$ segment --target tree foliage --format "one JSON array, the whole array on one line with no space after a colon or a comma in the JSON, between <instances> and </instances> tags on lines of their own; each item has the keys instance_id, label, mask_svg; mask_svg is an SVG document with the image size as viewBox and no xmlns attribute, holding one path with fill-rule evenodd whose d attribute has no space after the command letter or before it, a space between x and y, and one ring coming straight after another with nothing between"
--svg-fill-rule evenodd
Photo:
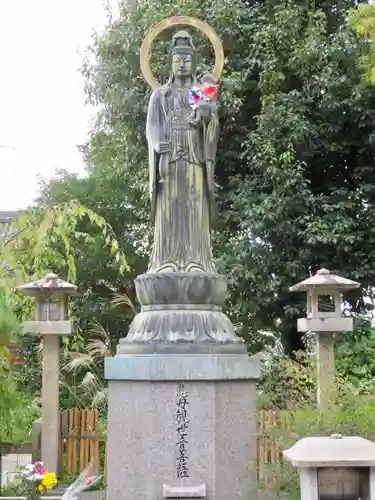
<instances>
[{"instance_id":1,"label":"tree foliage","mask_svg":"<svg viewBox=\"0 0 375 500\"><path fill-rule=\"evenodd\" d=\"M293 0L254 2L218 0L188 0L176 3L169 0L120 2L120 16L109 18L105 31L95 36L86 54L82 70L86 83L87 100L99 108L88 143L81 148L86 164L86 175L82 178L66 173L45 185L38 209L50 211L54 207L73 206L74 218L61 217L68 227L55 230L49 225L48 244L38 242L31 246L32 274L41 271L41 262L75 274L84 295L74 310L81 327L71 349L83 350L87 326L94 319L110 332L113 344L125 333L133 313L130 308L116 313L111 300L116 293L127 293L132 304L136 302L133 279L146 269L152 234L149 223L147 151L144 129L150 91L140 73L139 53L141 44L148 30L159 21L172 15L191 15L210 23L222 39L226 60L220 87L220 112L221 134L216 171L218 216L214 229L214 250L219 270L229 276L230 290L226 310L252 351L261 349L268 338L281 337L287 355L305 348L296 328L296 317L304 311L304 297L290 294L288 288L322 266L362 282L362 290L346 297L349 311L362 312L373 302L375 230L373 225L375 182L373 165L375 128L374 91L372 86L363 86L357 62L369 47L346 25L347 9L354 5L350 2L323 1L312 3ZM166 55L171 33L167 32L156 40L150 63L160 82L167 77ZM195 32L200 72L209 69L214 60L208 41ZM105 243L109 244L121 260L110 259ZM85 207L85 216L77 218L78 207ZM99 225L90 220L89 213L98 215ZM34 257L42 250L43 259ZM60 235L70 233L67 241Z\"/></svg>"},{"instance_id":2,"label":"tree foliage","mask_svg":"<svg viewBox=\"0 0 375 500\"><path fill-rule=\"evenodd\" d=\"M14 311L12 301L8 293L4 288L0 288L0 441L4 442L24 440L27 438L33 418L38 414L38 408L34 400L19 387L10 363L11 356L8 348L11 343L17 341L20 331L20 324Z\"/></svg>"},{"instance_id":3,"label":"tree foliage","mask_svg":"<svg viewBox=\"0 0 375 500\"><path fill-rule=\"evenodd\" d=\"M343 275L361 281L366 294L372 299L371 284L375 281L372 260L374 234L372 230L374 182L372 162L375 115L373 111L374 92L372 88L362 88L356 65L360 52L358 40L341 22L333 32L323 11L310 11L302 4L282 1L269 12L264 4L252 8L252 15L257 21L252 32L253 50L258 49L261 69L258 85L261 107L255 128L249 131L243 144L243 155L247 169L231 178L235 188L233 203L237 221L242 216L243 239L239 239L233 255L241 257L237 265L236 288L253 299L246 301L248 317L257 320L255 327L266 324L280 331L288 352L302 348L295 331L296 316L304 311L297 306L295 297L287 292L289 287L320 267L327 267ZM362 297L351 296L351 305L356 311L364 307Z\"/></svg>"},{"instance_id":4,"label":"tree foliage","mask_svg":"<svg viewBox=\"0 0 375 500\"><path fill-rule=\"evenodd\" d=\"M375 67L374 63L375 51L375 6L371 3L363 3L349 10L349 24L361 38L363 36L364 49L359 60L360 66L364 74L364 82L371 84L375 83Z\"/></svg>"},{"instance_id":5,"label":"tree foliage","mask_svg":"<svg viewBox=\"0 0 375 500\"><path fill-rule=\"evenodd\" d=\"M306 3L299 0L266 0L259 2L236 0L161 0L128 2L121 0L119 17L109 17L106 29L94 37L82 66L88 100L99 109L87 144L80 147L87 168L83 178L66 172L43 186L39 202L14 223L14 236L0 244L1 282L7 293L18 285L52 271L77 284L83 295L72 304L72 315L78 326L77 333L63 345L62 360L61 403L65 406L97 405L105 409L106 394L103 376L103 357L114 353L118 338L124 336L137 309L134 278L146 270L152 235L149 217L147 150L145 127L149 90L140 73L139 52L143 39L152 25L171 15L190 15L212 24L223 42L226 60L220 86L220 117L221 133L216 170L218 217L215 222L213 244L219 270L229 277L230 293L225 306L238 331L247 340L250 351L257 351L280 338L286 353L276 356L264 371L261 383L261 406L269 408L293 408L315 402L314 362L312 356L296 355L306 347L296 329L296 317L304 313L305 296L288 293L289 287L322 267L362 283L362 288L346 296L346 312L362 313L373 306L375 275L375 174L375 91L373 85L373 5L352 6L355 2L327 0ZM348 394L372 394L375 373L373 328L362 322L355 331L336 338L336 362L342 406L348 405ZM40 347L37 340L26 337L22 339L27 365L10 374L8 364L0 362L1 419L5 423L0 437L11 437L11 422L21 422L20 405L24 405L31 416L38 408L17 393L17 382L37 395L40 388ZM6 343L21 321L33 316L33 301L15 294L11 304L0 296L0 347ZM157 39L151 55L151 66L161 82L167 78L167 51L171 34L169 30ZM200 72L209 71L213 61L212 49L200 33L194 33Z\"/></svg>"},{"instance_id":6,"label":"tree foliage","mask_svg":"<svg viewBox=\"0 0 375 500\"><path fill-rule=\"evenodd\" d=\"M124 3L119 18L110 19L104 34L96 37L88 51L83 69L88 99L100 108L86 152L90 178L106 183L115 176L123 190L113 185L113 204L102 204L103 210L115 209L114 217L124 224L129 220L127 237L134 240L134 254L148 255L148 237L139 245L140 239L135 238L137 224L147 233L147 156L144 130L147 104L150 92L140 73L139 51L143 38L152 25L171 15L192 15L210 23L222 38L227 63L221 81L220 111L221 133L216 174L220 215L216 223L214 245L219 267L230 279L230 293L227 309L242 335L248 339L252 349L258 349L263 339L259 332L267 330L281 336L288 354L304 347L296 330L296 318L303 310L303 298L289 294L288 287L322 266L362 282L362 292L348 297L350 308L359 311L365 309L364 296L372 301L372 286L375 277L373 220L375 179L373 172L375 117L373 87L362 87L357 62L364 49L363 44L346 25L345 14L351 2L324 2L312 4L289 0L254 3L220 0L173 2L156 0L152 2L136 2L129 8ZM166 33L156 44L151 60L153 70L162 82L166 75L166 42L171 33ZM210 47L198 33L196 43L201 70L207 69L212 62ZM134 207L132 214L118 214L121 197L125 206Z\"/></svg>"},{"instance_id":7,"label":"tree foliage","mask_svg":"<svg viewBox=\"0 0 375 500\"><path fill-rule=\"evenodd\" d=\"M15 338L18 333L19 335L20 326L19 321L16 315L13 310L11 301L9 296L3 288L0 288L0 346L1 352L0 357L3 357L7 355L6 348Z\"/></svg>"},{"instance_id":8,"label":"tree foliage","mask_svg":"<svg viewBox=\"0 0 375 500\"><path fill-rule=\"evenodd\" d=\"M284 354L273 355L264 365L262 376L259 382L260 395L259 395L258 406L263 409L270 409L293 410L307 406L314 406L316 403L316 367L313 359L310 354L307 358L302 352L298 352L295 361Z\"/></svg>"},{"instance_id":9,"label":"tree foliage","mask_svg":"<svg viewBox=\"0 0 375 500\"><path fill-rule=\"evenodd\" d=\"M356 319L356 327L354 331L337 334L335 338L335 358L336 369L339 376L353 386L361 394L373 394L374 389L375 371L375 330L368 318L360 318Z\"/></svg>"},{"instance_id":10,"label":"tree foliage","mask_svg":"<svg viewBox=\"0 0 375 500\"><path fill-rule=\"evenodd\" d=\"M131 307L115 308L112 301L117 294L124 296L128 295L132 304L136 304L134 278L143 271L147 263L147 233L149 226L147 213L140 202L144 189L142 185L137 187L123 169L119 170L107 168L102 170L88 166L85 178L79 178L75 175L62 172L60 179L44 185L41 202L47 206L57 203L64 205L75 199L82 206L94 213L111 229L112 239L116 242L115 246L121 253L121 259L110 259L108 249L105 244L105 239L100 229L95 229L87 217L80 220L77 230L89 236L89 239L75 239L75 244L71 246L76 268L76 280L83 295L81 300L75 301L74 315L80 330L69 349L83 351L88 329L93 321L99 323L107 330L111 332L111 341L114 346L119 338L125 334L133 313ZM120 270L121 262L126 263Z\"/></svg>"},{"instance_id":11,"label":"tree foliage","mask_svg":"<svg viewBox=\"0 0 375 500\"><path fill-rule=\"evenodd\" d=\"M77 282L77 271L83 260L85 267L91 247L100 248L102 257L101 268L113 269L119 280L129 269L128 263L112 228L105 219L89 208L84 207L73 198L63 203L49 203L43 202L22 214L12 225L12 236L1 242L0 259L5 265L0 268L1 283L6 297L18 286L43 276L52 271L60 276L73 282ZM26 364L18 368L14 375L18 383L35 394L39 394L41 386L41 371L39 339L24 335L20 339ZM34 319L35 299L13 292L12 299L12 309L0 295L0 332L2 336L10 334L10 328L19 327L19 321ZM90 290L84 290L82 296L73 303L72 319L80 319L85 305L89 302ZM71 343L68 339L63 339L65 350L82 346L81 327ZM90 312L91 318L95 311L91 308ZM7 331L1 330L1 326L5 326ZM95 304L99 308L101 304Z\"/></svg>"}]
</instances>

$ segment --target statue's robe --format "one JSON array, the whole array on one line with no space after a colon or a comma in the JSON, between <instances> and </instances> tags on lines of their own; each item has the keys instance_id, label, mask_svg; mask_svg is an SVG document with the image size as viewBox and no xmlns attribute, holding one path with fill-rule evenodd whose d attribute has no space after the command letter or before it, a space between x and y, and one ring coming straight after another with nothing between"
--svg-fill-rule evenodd
<instances>
[{"instance_id":1,"label":"statue's robe","mask_svg":"<svg viewBox=\"0 0 375 500\"><path fill-rule=\"evenodd\" d=\"M213 178L217 143L219 130L217 112L212 112L208 123L201 120L198 125L193 125L189 120L192 111L188 103L189 88L179 88L173 84L154 90L149 102L146 132L149 148L150 193L154 226L154 235L153 248L149 266L149 272L173 271L186 271L215 272L210 241L210 221L212 217L214 205ZM171 149L169 153L158 155L156 151L157 144L170 141Z\"/></svg>"}]
</instances>

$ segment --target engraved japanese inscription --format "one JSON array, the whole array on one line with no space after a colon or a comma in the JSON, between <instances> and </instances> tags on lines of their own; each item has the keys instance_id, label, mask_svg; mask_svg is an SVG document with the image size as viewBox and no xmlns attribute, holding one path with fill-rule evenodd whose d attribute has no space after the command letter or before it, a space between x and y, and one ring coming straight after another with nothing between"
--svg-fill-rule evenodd
<instances>
[{"instance_id":1,"label":"engraved japanese inscription","mask_svg":"<svg viewBox=\"0 0 375 500\"><path fill-rule=\"evenodd\" d=\"M189 424L187 412L188 402L188 393L185 387L184 383L180 382L178 387L177 400L176 420L177 442L176 474L177 478L184 478L189 477L188 458L187 453L188 439L188 430Z\"/></svg>"}]
</instances>

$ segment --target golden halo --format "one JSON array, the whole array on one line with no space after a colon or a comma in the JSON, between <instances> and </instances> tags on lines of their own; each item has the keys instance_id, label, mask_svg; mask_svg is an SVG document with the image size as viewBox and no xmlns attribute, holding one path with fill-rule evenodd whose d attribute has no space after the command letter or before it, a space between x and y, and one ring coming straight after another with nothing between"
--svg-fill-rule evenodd
<instances>
[{"instance_id":1,"label":"golden halo","mask_svg":"<svg viewBox=\"0 0 375 500\"><path fill-rule=\"evenodd\" d=\"M214 77L218 81L222 72L224 64L224 53L222 43L214 30L206 23L192 17L184 16L175 16L170 18L166 19L154 26L148 34L143 42L140 53L140 61L142 74L147 83L154 89L161 86L154 76L150 67L149 60L149 55L152 44L155 38L164 30L172 26L191 26L196 28L202 32L209 40L213 47L215 55L215 64L213 72Z\"/></svg>"}]
</instances>

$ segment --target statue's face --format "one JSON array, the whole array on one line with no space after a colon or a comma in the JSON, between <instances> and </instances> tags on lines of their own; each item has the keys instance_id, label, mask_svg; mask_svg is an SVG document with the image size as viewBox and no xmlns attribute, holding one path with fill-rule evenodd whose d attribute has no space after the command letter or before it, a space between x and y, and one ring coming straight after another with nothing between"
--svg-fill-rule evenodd
<instances>
[{"instance_id":1,"label":"statue's face","mask_svg":"<svg viewBox=\"0 0 375 500\"><path fill-rule=\"evenodd\" d=\"M193 59L191 54L174 54L172 58L172 70L174 75L182 78L191 77L193 73Z\"/></svg>"}]
</instances>

